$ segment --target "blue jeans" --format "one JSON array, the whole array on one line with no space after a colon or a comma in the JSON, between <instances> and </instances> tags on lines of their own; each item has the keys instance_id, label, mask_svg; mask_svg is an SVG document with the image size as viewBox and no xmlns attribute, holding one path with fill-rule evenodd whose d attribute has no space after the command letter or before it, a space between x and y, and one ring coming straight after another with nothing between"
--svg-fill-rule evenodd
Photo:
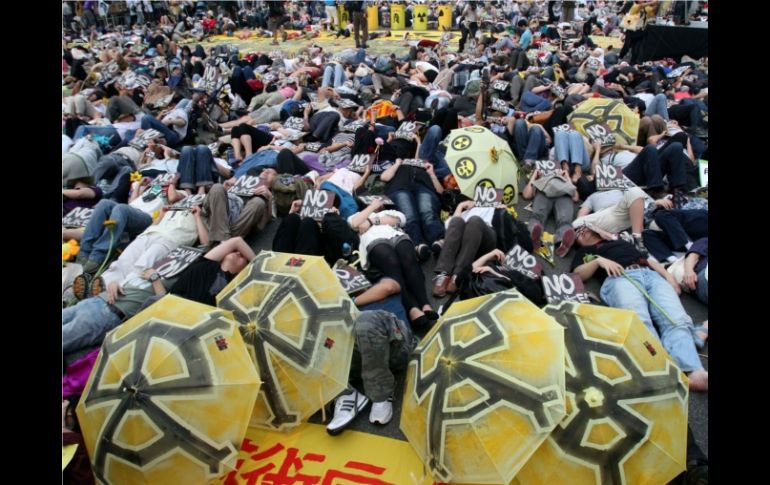
<instances>
[{"instance_id":1,"label":"blue jeans","mask_svg":"<svg viewBox=\"0 0 770 485\"><path fill-rule=\"evenodd\" d=\"M396 206L406 217L405 231L411 239L415 246L426 243L431 244L444 236L445 230L438 216L440 204L436 192L419 184L415 184L416 186L409 191L405 190L399 190L388 195L394 202Z\"/></svg>"},{"instance_id":2,"label":"blue jeans","mask_svg":"<svg viewBox=\"0 0 770 485\"><path fill-rule=\"evenodd\" d=\"M636 312L642 321L653 334L659 336L661 342L683 372L690 372L702 368L693 339L694 326L691 318L685 311L677 294L668 282L656 272L647 268L625 270L625 275L632 279L643 288L650 296L671 318L673 322L666 317L656 306L651 304L643 294L629 281L623 276L606 278L600 290L601 297L610 307L627 309Z\"/></svg>"},{"instance_id":3,"label":"blue jeans","mask_svg":"<svg viewBox=\"0 0 770 485\"><path fill-rule=\"evenodd\" d=\"M152 116L143 116L141 120L141 128L145 130L152 128L163 134L164 137L169 147L175 147L180 142L179 135L174 131Z\"/></svg>"},{"instance_id":4,"label":"blue jeans","mask_svg":"<svg viewBox=\"0 0 770 485\"><path fill-rule=\"evenodd\" d=\"M81 247L80 252L91 260L98 261L103 261L110 249L110 241L112 241L112 253L113 255L124 231L128 233L131 239L137 236L152 224L152 217L145 213L126 204L120 204L114 201L103 199L96 204L91 218L86 226L81 239ZM117 222L110 235L111 230L103 225L107 219Z\"/></svg>"},{"instance_id":5,"label":"blue jeans","mask_svg":"<svg viewBox=\"0 0 770 485\"><path fill-rule=\"evenodd\" d=\"M653 218L662 231L646 230L642 233L645 245L653 256L660 261L664 261L673 255L672 250L685 251L687 243L708 236L708 211L703 209L691 210L683 210L674 209L670 210L659 210L654 213Z\"/></svg>"},{"instance_id":6,"label":"blue jeans","mask_svg":"<svg viewBox=\"0 0 770 485\"><path fill-rule=\"evenodd\" d=\"M554 145L557 162L567 160L570 164L581 165L583 172L590 170L591 160L580 133L571 130L567 132L559 131L554 131Z\"/></svg>"},{"instance_id":7,"label":"blue jeans","mask_svg":"<svg viewBox=\"0 0 770 485\"><path fill-rule=\"evenodd\" d=\"M392 313L403 322L408 325L410 321L404 308L400 294L395 294L377 302L373 302L359 307L360 311L381 310L387 311Z\"/></svg>"},{"instance_id":8,"label":"blue jeans","mask_svg":"<svg viewBox=\"0 0 770 485\"><path fill-rule=\"evenodd\" d=\"M266 151L254 153L245 159L243 161L233 172L233 176L238 177L245 174L250 169L256 167L275 167L277 159L278 152L274 150L266 150Z\"/></svg>"},{"instance_id":9,"label":"blue jeans","mask_svg":"<svg viewBox=\"0 0 770 485\"><path fill-rule=\"evenodd\" d=\"M525 91L521 96L520 105L521 110L527 113L538 111L546 111L551 109L551 102L529 91Z\"/></svg>"},{"instance_id":10,"label":"blue jeans","mask_svg":"<svg viewBox=\"0 0 770 485\"><path fill-rule=\"evenodd\" d=\"M699 109L705 112L708 112L708 106L700 99L691 99L685 98L680 101L680 104L685 105L695 105Z\"/></svg>"},{"instance_id":11,"label":"blue jeans","mask_svg":"<svg viewBox=\"0 0 770 485\"><path fill-rule=\"evenodd\" d=\"M545 136L542 129L536 126L529 129L525 120L521 119L517 119L514 124L514 142L515 154L518 159L527 161L542 160L547 154Z\"/></svg>"},{"instance_id":12,"label":"blue jeans","mask_svg":"<svg viewBox=\"0 0 770 485\"><path fill-rule=\"evenodd\" d=\"M333 77L333 87L337 87L342 86L346 78L343 68L341 64L329 64L325 67L324 71L322 83L322 87L328 87L332 82Z\"/></svg>"},{"instance_id":13,"label":"blue jeans","mask_svg":"<svg viewBox=\"0 0 770 485\"><path fill-rule=\"evenodd\" d=\"M80 125L76 130L73 136L73 142L89 134L100 135L106 136L110 138L115 136L119 136L117 129L112 126L102 126L84 125Z\"/></svg>"},{"instance_id":14,"label":"blue jeans","mask_svg":"<svg viewBox=\"0 0 770 485\"><path fill-rule=\"evenodd\" d=\"M443 96L435 95L431 95L426 98L424 105L425 108L430 108L433 101L437 99L437 103L436 110L442 109L446 107L450 104L450 99Z\"/></svg>"},{"instance_id":15,"label":"blue jeans","mask_svg":"<svg viewBox=\"0 0 770 485\"><path fill-rule=\"evenodd\" d=\"M180 180L179 187L183 189L192 189L202 186L206 187L214 184L213 172L215 168L215 163L211 152L206 145L199 145L197 146L184 146L181 151L178 166L178 171L180 174Z\"/></svg>"},{"instance_id":16,"label":"blue jeans","mask_svg":"<svg viewBox=\"0 0 770 485\"><path fill-rule=\"evenodd\" d=\"M653 99L647 107L646 105L645 116L651 116L656 114L662 116L665 120L669 121L668 111L666 102L667 98L666 98L665 94L660 93L655 95Z\"/></svg>"},{"instance_id":17,"label":"blue jeans","mask_svg":"<svg viewBox=\"0 0 770 485\"><path fill-rule=\"evenodd\" d=\"M375 133L376 137L382 138L383 140L387 140L389 133L396 131L396 128L388 125L380 124L375 123Z\"/></svg>"},{"instance_id":18,"label":"blue jeans","mask_svg":"<svg viewBox=\"0 0 770 485\"><path fill-rule=\"evenodd\" d=\"M419 158L426 160L433 164L437 178L442 179L451 173L448 165L445 159L445 154L440 148L440 143L444 136L440 126L434 125L429 128L422 143L418 154Z\"/></svg>"},{"instance_id":19,"label":"blue jeans","mask_svg":"<svg viewBox=\"0 0 770 485\"><path fill-rule=\"evenodd\" d=\"M645 146L632 162L623 169L623 173L635 184L641 186L646 186L652 190L664 187L663 176L667 176L669 188L680 188L685 186L687 182L687 175L686 170L689 159L683 152L681 143L673 142L660 152L652 145Z\"/></svg>"},{"instance_id":20,"label":"blue jeans","mask_svg":"<svg viewBox=\"0 0 770 485\"><path fill-rule=\"evenodd\" d=\"M62 350L64 354L84 348L100 344L108 332L120 324L120 318L108 308L106 301L99 297L92 297L81 301L77 304L62 310Z\"/></svg>"}]
</instances>

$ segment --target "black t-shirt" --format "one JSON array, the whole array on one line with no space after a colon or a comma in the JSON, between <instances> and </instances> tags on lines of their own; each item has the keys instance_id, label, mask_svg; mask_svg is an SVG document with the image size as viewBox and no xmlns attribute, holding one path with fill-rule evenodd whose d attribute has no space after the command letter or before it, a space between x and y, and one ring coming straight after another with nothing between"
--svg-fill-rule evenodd
<instances>
[{"instance_id":1,"label":"black t-shirt","mask_svg":"<svg viewBox=\"0 0 770 485\"><path fill-rule=\"evenodd\" d=\"M420 184L431 190L435 190L429 175L425 169L408 165L401 165L397 170L395 175L387 185L385 190L388 195L400 190L410 190L414 188L416 184Z\"/></svg>"},{"instance_id":2,"label":"black t-shirt","mask_svg":"<svg viewBox=\"0 0 770 485\"><path fill-rule=\"evenodd\" d=\"M269 13L269 17L279 17L285 14L284 1L268 1Z\"/></svg>"},{"instance_id":3,"label":"black t-shirt","mask_svg":"<svg viewBox=\"0 0 770 485\"><path fill-rule=\"evenodd\" d=\"M394 161L399 158L403 159L412 158L415 156L416 146L416 142L403 139L395 139L381 146L381 150L379 159L385 161Z\"/></svg>"},{"instance_id":4,"label":"black t-shirt","mask_svg":"<svg viewBox=\"0 0 770 485\"><path fill-rule=\"evenodd\" d=\"M580 247L575 254L571 266L571 271L584 263L583 258L587 255L593 255L600 256L615 262L624 267L634 264L647 264L646 260L642 254L631 244L622 240L614 241L603 241L591 246ZM606 271L600 267L595 274L602 283L607 276Z\"/></svg>"},{"instance_id":5,"label":"black t-shirt","mask_svg":"<svg viewBox=\"0 0 770 485\"><path fill-rule=\"evenodd\" d=\"M215 297L235 275L221 270L220 266L220 262L201 257L193 263L180 274L178 280L169 288L169 293L201 303L216 306Z\"/></svg>"}]
</instances>

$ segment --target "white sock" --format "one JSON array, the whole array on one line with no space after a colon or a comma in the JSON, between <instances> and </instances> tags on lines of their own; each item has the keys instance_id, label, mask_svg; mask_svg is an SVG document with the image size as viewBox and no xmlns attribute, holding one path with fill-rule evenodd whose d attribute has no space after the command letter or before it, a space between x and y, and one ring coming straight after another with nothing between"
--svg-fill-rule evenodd
<instances>
[{"instance_id":1,"label":"white sock","mask_svg":"<svg viewBox=\"0 0 770 485\"><path fill-rule=\"evenodd\" d=\"M675 263L677 260L678 259L674 256L669 256L667 259L667 261L671 263Z\"/></svg>"},{"instance_id":2,"label":"white sock","mask_svg":"<svg viewBox=\"0 0 770 485\"><path fill-rule=\"evenodd\" d=\"M632 233L633 238L636 239L641 238L642 236L642 234L640 233Z\"/></svg>"},{"instance_id":3,"label":"white sock","mask_svg":"<svg viewBox=\"0 0 770 485\"><path fill-rule=\"evenodd\" d=\"M689 251L691 247L693 244L693 242L692 241L688 241L685 246L688 251Z\"/></svg>"}]
</instances>

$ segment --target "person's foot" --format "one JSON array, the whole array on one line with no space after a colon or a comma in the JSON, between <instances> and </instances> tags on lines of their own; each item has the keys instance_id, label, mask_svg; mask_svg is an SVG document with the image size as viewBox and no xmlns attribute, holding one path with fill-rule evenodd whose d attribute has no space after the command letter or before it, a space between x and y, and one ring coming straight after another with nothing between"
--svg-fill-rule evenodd
<instances>
[{"instance_id":1,"label":"person's foot","mask_svg":"<svg viewBox=\"0 0 770 485\"><path fill-rule=\"evenodd\" d=\"M570 227L570 228L566 230L562 236L561 244L560 245L555 252L556 255L562 258L564 258L569 251L571 247L575 242L576 236L574 229Z\"/></svg>"},{"instance_id":2,"label":"person's foot","mask_svg":"<svg viewBox=\"0 0 770 485\"><path fill-rule=\"evenodd\" d=\"M536 251L541 247L542 243L541 239L543 231L543 226L537 222L533 222L533 225L531 229L531 236L533 244L533 250Z\"/></svg>"},{"instance_id":3,"label":"person's foot","mask_svg":"<svg viewBox=\"0 0 770 485\"><path fill-rule=\"evenodd\" d=\"M456 275L453 275L450 279L448 284L447 285L446 292L449 294L453 294L457 292L458 288L456 283L457 277Z\"/></svg>"},{"instance_id":4,"label":"person's foot","mask_svg":"<svg viewBox=\"0 0 770 485\"><path fill-rule=\"evenodd\" d=\"M384 425L390 422L393 416L392 397L387 399L389 400L378 402L374 402L370 411L370 415L369 417L370 423L376 423Z\"/></svg>"},{"instance_id":5,"label":"person's foot","mask_svg":"<svg viewBox=\"0 0 770 485\"><path fill-rule=\"evenodd\" d=\"M707 341L708 337L708 319L702 324L695 328L694 335L695 333L695 344L698 349L702 349L705 345Z\"/></svg>"},{"instance_id":6,"label":"person's foot","mask_svg":"<svg viewBox=\"0 0 770 485\"><path fill-rule=\"evenodd\" d=\"M444 239L440 239L432 243L431 248L435 258L438 259L443 248L444 244Z\"/></svg>"},{"instance_id":7,"label":"person's foot","mask_svg":"<svg viewBox=\"0 0 770 485\"><path fill-rule=\"evenodd\" d=\"M327 426L327 432L331 435L336 435L342 432L369 403L369 399L363 394L354 388L347 393L340 396L335 400L334 415L332 419Z\"/></svg>"},{"instance_id":8,"label":"person's foot","mask_svg":"<svg viewBox=\"0 0 770 485\"><path fill-rule=\"evenodd\" d=\"M441 298L445 297L447 293L447 287L451 279L451 276L444 272L443 272L436 275L433 279L434 285L433 283L432 293L434 297Z\"/></svg>"},{"instance_id":9,"label":"person's foot","mask_svg":"<svg viewBox=\"0 0 770 485\"><path fill-rule=\"evenodd\" d=\"M708 373L705 369L701 368L692 372L688 374L689 382L689 390L692 392L708 392Z\"/></svg>"},{"instance_id":10,"label":"person's foot","mask_svg":"<svg viewBox=\"0 0 770 485\"><path fill-rule=\"evenodd\" d=\"M421 244L416 247L416 250L418 259L421 263L426 261L430 258L431 252L429 247L425 244Z\"/></svg>"}]
</instances>

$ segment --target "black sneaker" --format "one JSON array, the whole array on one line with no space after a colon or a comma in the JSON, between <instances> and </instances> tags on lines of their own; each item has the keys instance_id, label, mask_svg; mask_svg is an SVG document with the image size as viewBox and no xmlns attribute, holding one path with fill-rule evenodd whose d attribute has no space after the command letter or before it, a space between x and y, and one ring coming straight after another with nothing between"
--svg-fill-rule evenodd
<instances>
[{"instance_id":1,"label":"black sneaker","mask_svg":"<svg viewBox=\"0 0 770 485\"><path fill-rule=\"evenodd\" d=\"M438 259L443 248L444 244L444 240L443 239L435 241L431 246L431 249L433 253L435 258Z\"/></svg>"},{"instance_id":2,"label":"black sneaker","mask_svg":"<svg viewBox=\"0 0 770 485\"><path fill-rule=\"evenodd\" d=\"M428 260L430 258L431 252L427 244L421 244L416 247L417 256L419 261L420 262L424 262Z\"/></svg>"}]
</instances>

